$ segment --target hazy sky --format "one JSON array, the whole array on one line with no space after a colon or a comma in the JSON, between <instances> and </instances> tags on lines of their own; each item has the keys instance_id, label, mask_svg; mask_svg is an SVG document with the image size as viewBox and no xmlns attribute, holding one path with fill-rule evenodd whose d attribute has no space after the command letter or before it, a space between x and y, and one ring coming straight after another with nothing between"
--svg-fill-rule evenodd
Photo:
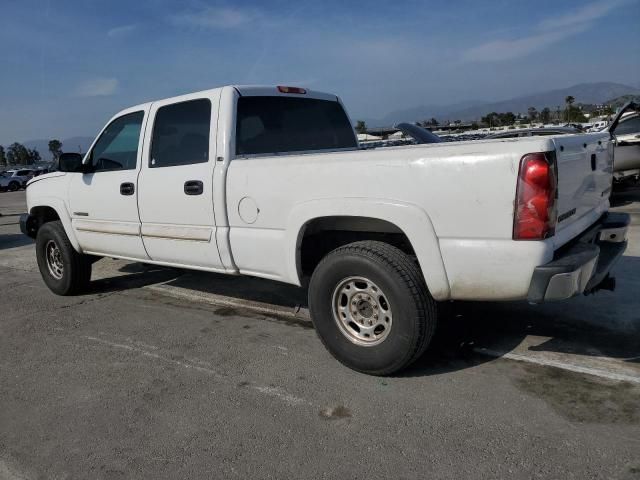
<instances>
[{"instance_id":1,"label":"hazy sky","mask_svg":"<svg viewBox=\"0 0 640 480\"><path fill-rule=\"evenodd\" d=\"M118 110L137 103L226 84L293 84L333 92L343 98L353 118L377 118L393 110L424 104L447 104L470 99L497 100L584 82L611 81L640 86L640 0L500 0L322 1L227 1L112 0L106 1L0 0L0 143L93 134Z\"/></svg>"}]
</instances>

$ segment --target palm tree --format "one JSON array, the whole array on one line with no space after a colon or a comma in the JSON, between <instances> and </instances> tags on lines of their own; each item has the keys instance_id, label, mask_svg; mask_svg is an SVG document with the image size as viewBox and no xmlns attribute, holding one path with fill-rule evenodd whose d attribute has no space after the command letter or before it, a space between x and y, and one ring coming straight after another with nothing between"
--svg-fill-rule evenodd
<instances>
[{"instance_id":1,"label":"palm tree","mask_svg":"<svg viewBox=\"0 0 640 480\"><path fill-rule=\"evenodd\" d=\"M567 106L566 110L567 112L567 123L571 122L570 121L570 114L572 105L575 101L575 98L572 96L570 95L565 98L565 103Z\"/></svg>"},{"instance_id":2,"label":"palm tree","mask_svg":"<svg viewBox=\"0 0 640 480\"><path fill-rule=\"evenodd\" d=\"M62 142L56 139L55 139L48 141L48 148L54 160L57 160L62 152L61 150L62 146Z\"/></svg>"},{"instance_id":3,"label":"palm tree","mask_svg":"<svg viewBox=\"0 0 640 480\"><path fill-rule=\"evenodd\" d=\"M365 121L359 120L358 120L355 128L356 132L360 134L366 134L367 132L367 127Z\"/></svg>"}]
</instances>

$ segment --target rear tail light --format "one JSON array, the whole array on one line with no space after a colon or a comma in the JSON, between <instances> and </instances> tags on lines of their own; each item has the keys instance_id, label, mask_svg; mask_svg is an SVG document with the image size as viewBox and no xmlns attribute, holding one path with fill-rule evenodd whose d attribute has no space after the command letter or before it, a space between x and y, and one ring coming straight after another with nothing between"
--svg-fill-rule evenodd
<instances>
[{"instance_id":1,"label":"rear tail light","mask_svg":"<svg viewBox=\"0 0 640 480\"><path fill-rule=\"evenodd\" d=\"M298 87L282 86L277 86L277 88L280 93L299 94L305 94L307 93L305 89L303 88Z\"/></svg>"},{"instance_id":2,"label":"rear tail light","mask_svg":"<svg viewBox=\"0 0 640 480\"><path fill-rule=\"evenodd\" d=\"M542 153L532 153L524 156L520 162L514 215L513 240L541 240L554 235L557 217L556 207L557 181L553 158Z\"/></svg>"}]
</instances>

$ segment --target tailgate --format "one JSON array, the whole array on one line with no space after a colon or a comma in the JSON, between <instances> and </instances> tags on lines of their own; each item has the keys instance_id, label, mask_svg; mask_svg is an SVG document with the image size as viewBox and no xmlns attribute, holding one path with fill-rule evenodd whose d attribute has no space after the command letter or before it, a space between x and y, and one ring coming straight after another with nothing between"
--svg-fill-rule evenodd
<instances>
[{"instance_id":1,"label":"tailgate","mask_svg":"<svg viewBox=\"0 0 640 480\"><path fill-rule=\"evenodd\" d=\"M558 244L564 244L598 219L604 211L608 209L612 183L613 163L613 146L608 133L596 133L565 136L552 139L555 149L558 174L558 201L557 206L558 220L556 228L556 239Z\"/></svg>"}]
</instances>

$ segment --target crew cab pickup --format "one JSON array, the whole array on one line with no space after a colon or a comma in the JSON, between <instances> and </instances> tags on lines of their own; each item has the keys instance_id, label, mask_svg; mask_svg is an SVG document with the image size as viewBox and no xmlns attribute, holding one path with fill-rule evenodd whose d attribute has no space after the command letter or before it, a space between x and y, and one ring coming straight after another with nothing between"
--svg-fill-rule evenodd
<instances>
[{"instance_id":1,"label":"crew cab pickup","mask_svg":"<svg viewBox=\"0 0 640 480\"><path fill-rule=\"evenodd\" d=\"M608 212L612 178L613 147L609 133L444 143L361 150L348 115L337 96L296 87L228 86L131 107L115 115L99 134L86 155L62 154L58 171L30 180L27 190L28 214L21 219L22 232L36 239L37 260L44 282L59 295L72 295L88 287L93 261L104 256L154 264L237 275L250 275L308 287L310 313L319 337L337 360L358 371L379 375L398 371L419 357L429 344L437 321L440 303L455 300L527 300L533 303L564 299L613 285L608 271L625 249L629 217Z\"/></svg>"}]
</instances>

